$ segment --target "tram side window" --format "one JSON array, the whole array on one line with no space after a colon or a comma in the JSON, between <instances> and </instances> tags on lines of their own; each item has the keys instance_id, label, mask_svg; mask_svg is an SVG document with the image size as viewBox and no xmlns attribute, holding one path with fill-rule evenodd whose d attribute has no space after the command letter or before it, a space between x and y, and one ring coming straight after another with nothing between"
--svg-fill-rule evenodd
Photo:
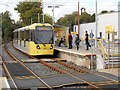
<instances>
[{"instance_id":1,"label":"tram side window","mask_svg":"<svg viewBox=\"0 0 120 90\"><path fill-rule=\"evenodd\" d=\"M33 41L34 41L35 37L34 33L35 35L34 30L31 30L30 33L30 40Z\"/></svg>"},{"instance_id":2,"label":"tram side window","mask_svg":"<svg viewBox=\"0 0 120 90\"><path fill-rule=\"evenodd\" d=\"M16 41L17 37L17 32L14 32L14 38Z\"/></svg>"},{"instance_id":3,"label":"tram side window","mask_svg":"<svg viewBox=\"0 0 120 90\"><path fill-rule=\"evenodd\" d=\"M20 31L20 40L22 40L21 37L22 37L22 33L21 32L23 31Z\"/></svg>"},{"instance_id":4,"label":"tram side window","mask_svg":"<svg viewBox=\"0 0 120 90\"><path fill-rule=\"evenodd\" d=\"M16 32L17 34L17 41L18 39L18 32Z\"/></svg>"},{"instance_id":5,"label":"tram side window","mask_svg":"<svg viewBox=\"0 0 120 90\"><path fill-rule=\"evenodd\" d=\"M26 41L29 41L30 37L30 31L28 29L26 32Z\"/></svg>"},{"instance_id":6,"label":"tram side window","mask_svg":"<svg viewBox=\"0 0 120 90\"><path fill-rule=\"evenodd\" d=\"M20 40L20 30L18 33L18 40Z\"/></svg>"},{"instance_id":7,"label":"tram side window","mask_svg":"<svg viewBox=\"0 0 120 90\"><path fill-rule=\"evenodd\" d=\"M16 32L17 34L17 45L18 43L18 32Z\"/></svg>"},{"instance_id":8,"label":"tram side window","mask_svg":"<svg viewBox=\"0 0 120 90\"><path fill-rule=\"evenodd\" d=\"M24 32L22 30L20 33L21 40L24 40Z\"/></svg>"}]
</instances>

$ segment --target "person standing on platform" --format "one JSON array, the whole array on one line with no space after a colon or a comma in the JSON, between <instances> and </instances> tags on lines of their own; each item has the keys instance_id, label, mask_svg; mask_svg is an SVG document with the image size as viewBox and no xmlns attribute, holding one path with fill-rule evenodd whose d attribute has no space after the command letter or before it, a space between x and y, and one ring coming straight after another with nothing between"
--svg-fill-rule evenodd
<instances>
[{"instance_id":1,"label":"person standing on platform","mask_svg":"<svg viewBox=\"0 0 120 90\"><path fill-rule=\"evenodd\" d=\"M68 40L69 44L69 48L67 49L72 49L72 41L73 39L71 33L69 31Z\"/></svg>"},{"instance_id":2,"label":"person standing on platform","mask_svg":"<svg viewBox=\"0 0 120 90\"><path fill-rule=\"evenodd\" d=\"M63 43L66 48L66 40L65 36L63 36L63 40L64 42Z\"/></svg>"},{"instance_id":3,"label":"person standing on platform","mask_svg":"<svg viewBox=\"0 0 120 90\"><path fill-rule=\"evenodd\" d=\"M89 47L92 45L89 44L89 40L87 31L85 31L85 38L86 50L89 50Z\"/></svg>"},{"instance_id":4,"label":"person standing on platform","mask_svg":"<svg viewBox=\"0 0 120 90\"><path fill-rule=\"evenodd\" d=\"M76 36L75 43L77 47L77 50L79 50L79 44L81 40L79 39L79 35L77 33Z\"/></svg>"},{"instance_id":5,"label":"person standing on platform","mask_svg":"<svg viewBox=\"0 0 120 90\"><path fill-rule=\"evenodd\" d=\"M61 38L59 42L59 47L61 47L61 45L64 41L63 42L63 38Z\"/></svg>"}]
</instances>

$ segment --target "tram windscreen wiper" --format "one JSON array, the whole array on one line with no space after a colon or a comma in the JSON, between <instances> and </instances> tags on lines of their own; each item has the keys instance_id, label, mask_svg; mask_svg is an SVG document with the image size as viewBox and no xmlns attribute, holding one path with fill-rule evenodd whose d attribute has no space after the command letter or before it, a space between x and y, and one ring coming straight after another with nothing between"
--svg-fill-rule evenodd
<instances>
[{"instance_id":1,"label":"tram windscreen wiper","mask_svg":"<svg viewBox=\"0 0 120 90\"><path fill-rule=\"evenodd\" d=\"M46 46L37 36L37 40L39 40L46 48Z\"/></svg>"},{"instance_id":2,"label":"tram windscreen wiper","mask_svg":"<svg viewBox=\"0 0 120 90\"><path fill-rule=\"evenodd\" d=\"M49 44L51 42L52 44L53 40L53 36L52 36L49 41Z\"/></svg>"}]
</instances>

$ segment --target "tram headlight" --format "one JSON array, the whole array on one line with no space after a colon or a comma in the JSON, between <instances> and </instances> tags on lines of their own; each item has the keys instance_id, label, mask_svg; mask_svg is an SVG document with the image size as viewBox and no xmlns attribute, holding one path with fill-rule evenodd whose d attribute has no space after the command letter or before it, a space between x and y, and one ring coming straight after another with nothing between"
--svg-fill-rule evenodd
<instances>
[{"instance_id":1,"label":"tram headlight","mask_svg":"<svg viewBox=\"0 0 120 90\"><path fill-rule=\"evenodd\" d=\"M38 44L36 47L39 51L40 47Z\"/></svg>"},{"instance_id":2,"label":"tram headlight","mask_svg":"<svg viewBox=\"0 0 120 90\"><path fill-rule=\"evenodd\" d=\"M51 44L50 49L53 49L53 45L52 46Z\"/></svg>"}]
</instances>

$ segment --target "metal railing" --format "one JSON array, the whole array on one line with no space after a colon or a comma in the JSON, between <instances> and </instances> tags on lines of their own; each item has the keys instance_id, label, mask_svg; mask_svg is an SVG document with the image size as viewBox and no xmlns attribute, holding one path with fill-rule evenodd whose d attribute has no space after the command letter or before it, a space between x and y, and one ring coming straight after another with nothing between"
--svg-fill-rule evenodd
<instances>
[{"instance_id":1,"label":"metal railing","mask_svg":"<svg viewBox=\"0 0 120 90\"><path fill-rule=\"evenodd\" d=\"M100 51L100 54L105 58L103 59L108 60L109 55L108 57L108 51L107 51L105 46L103 44L103 39L99 39L98 43L98 47Z\"/></svg>"}]
</instances>

